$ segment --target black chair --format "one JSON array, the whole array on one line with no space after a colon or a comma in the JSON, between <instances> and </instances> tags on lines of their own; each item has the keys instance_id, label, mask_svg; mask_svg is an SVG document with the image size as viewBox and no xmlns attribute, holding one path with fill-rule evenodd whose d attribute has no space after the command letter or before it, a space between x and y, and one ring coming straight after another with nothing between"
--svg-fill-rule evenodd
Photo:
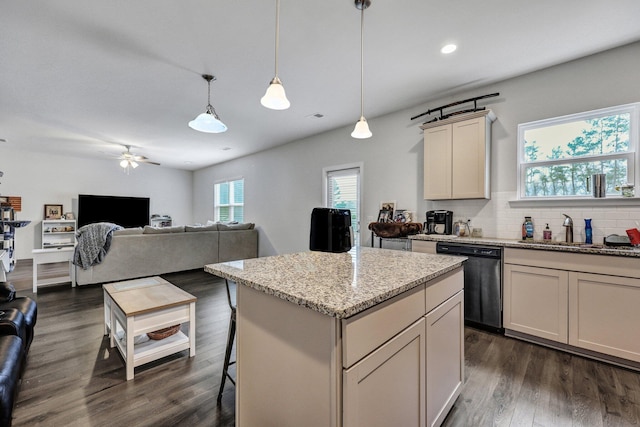
<instances>
[{"instance_id":1,"label":"black chair","mask_svg":"<svg viewBox=\"0 0 640 427\"><path fill-rule=\"evenodd\" d=\"M231 310L231 314L229 326L228 336L221 382L217 402L220 403L222 398L223 391L227 377L235 386L235 381L231 376L228 371L229 366L235 364L235 361L230 361L235 336L236 326L236 305L232 300L229 280L225 278L225 282L229 306Z\"/></svg>"}]
</instances>

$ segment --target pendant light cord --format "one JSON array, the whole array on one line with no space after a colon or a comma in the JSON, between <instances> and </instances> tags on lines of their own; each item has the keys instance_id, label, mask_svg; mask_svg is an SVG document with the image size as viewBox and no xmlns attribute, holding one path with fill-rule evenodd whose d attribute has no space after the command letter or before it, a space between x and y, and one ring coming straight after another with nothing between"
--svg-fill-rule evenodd
<instances>
[{"instance_id":1,"label":"pendant light cord","mask_svg":"<svg viewBox=\"0 0 640 427\"><path fill-rule=\"evenodd\" d=\"M277 79L278 75L278 69L279 47L279 18L280 0L276 0L276 21L275 44L275 76Z\"/></svg>"},{"instance_id":2,"label":"pendant light cord","mask_svg":"<svg viewBox=\"0 0 640 427\"><path fill-rule=\"evenodd\" d=\"M361 117L365 116L364 115L364 82L363 84L364 76L364 38L363 34L364 20L364 12L365 8L363 3L361 10L361 68Z\"/></svg>"}]
</instances>

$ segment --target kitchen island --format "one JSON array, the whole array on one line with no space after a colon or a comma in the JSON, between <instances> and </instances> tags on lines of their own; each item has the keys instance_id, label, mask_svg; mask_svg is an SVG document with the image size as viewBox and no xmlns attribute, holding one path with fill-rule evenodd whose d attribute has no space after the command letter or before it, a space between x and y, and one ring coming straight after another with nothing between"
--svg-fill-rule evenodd
<instances>
[{"instance_id":1,"label":"kitchen island","mask_svg":"<svg viewBox=\"0 0 640 427\"><path fill-rule=\"evenodd\" d=\"M466 258L359 247L348 253L307 252L207 265L205 271L237 283L237 361L236 422L238 426L270 425L277 426L337 426L440 425L461 391L463 379L463 263Z\"/></svg>"}]
</instances>

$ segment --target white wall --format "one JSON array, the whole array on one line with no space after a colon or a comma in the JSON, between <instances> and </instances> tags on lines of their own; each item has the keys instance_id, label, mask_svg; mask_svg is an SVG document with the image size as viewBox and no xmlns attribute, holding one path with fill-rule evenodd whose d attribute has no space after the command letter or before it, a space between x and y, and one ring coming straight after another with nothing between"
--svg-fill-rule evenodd
<instances>
[{"instance_id":1,"label":"white wall","mask_svg":"<svg viewBox=\"0 0 640 427\"><path fill-rule=\"evenodd\" d=\"M549 220L556 235L561 233L562 208L538 209L511 208L507 200L515 198L517 127L519 123L609 106L640 101L640 42L630 45L491 85L469 92L465 92L378 118L368 118L374 136L367 140L355 140L350 137L351 127L331 131L250 156L194 172L194 220L202 222L212 217L213 185L216 181L243 176L245 180L245 220L255 222L260 229L260 256L304 250L308 248L309 220L311 209L322 204L322 167L363 161L364 167L362 177L364 225L376 218L381 200L396 200L398 208L417 211L419 220L424 222L424 211L434 208L451 208L457 218L472 218L472 224L483 228L485 236L519 238L520 225L525 214L534 214L538 232L543 231L541 221ZM493 125L492 170L492 199L488 201L427 202L422 199L423 159L421 120L410 121L410 117L442 104L499 91L500 97L487 100L485 104L495 112L498 119ZM594 239L615 230L624 234L624 227L634 218L640 218L639 208L594 208ZM578 237L581 220L590 208L566 211L576 219ZM611 220L604 227L597 217L605 215ZM368 244L369 233L364 233L364 244ZM357 119L357 106L354 106L354 124Z\"/></svg>"},{"instance_id":2,"label":"white wall","mask_svg":"<svg viewBox=\"0 0 640 427\"><path fill-rule=\"evenodd\" d=\"M65 212L72 211L77 215L77 194L89 194L143 197L150 197L150 213L170 214L176 224L192 223L192 204L193 200L192 185L193 172L148 165L142 165L129 175L124 174L116 160L92 160L27 152L0 148L0 168L4 173L4 177L0 178L0 194L4 196L22 196L22 211L16 214L17 218L32 221L29 226L16 229L16 259L32 259L31 250L41 246L41 227L39 223L44 217L44 204L62 204Z\"/></svg>"}]
</instances>

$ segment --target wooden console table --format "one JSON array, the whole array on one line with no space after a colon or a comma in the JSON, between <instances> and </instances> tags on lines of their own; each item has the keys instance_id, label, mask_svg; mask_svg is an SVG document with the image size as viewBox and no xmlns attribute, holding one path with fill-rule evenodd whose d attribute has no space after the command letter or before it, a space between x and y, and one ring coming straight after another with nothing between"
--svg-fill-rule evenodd
<instances>
[{"instance_id":1,"label":"wooden console table","mask_svg":"<svg viewBox=\"0 0 640 427\"><path fill-rule=\"evenodd\" d=\"M75 267L72 263L74 252L74 247L62 247L64 248L50 249L35 249L32 251L33 259L33 292L37 293L38 286L68 282L71 282L72 287L75 287L76 283L75 276ZM69 273L66 275L45 279L38 279L38 266L41 265L55 263L59 263L60 262L69 262Z\"/></svg>"}]
</instances>

